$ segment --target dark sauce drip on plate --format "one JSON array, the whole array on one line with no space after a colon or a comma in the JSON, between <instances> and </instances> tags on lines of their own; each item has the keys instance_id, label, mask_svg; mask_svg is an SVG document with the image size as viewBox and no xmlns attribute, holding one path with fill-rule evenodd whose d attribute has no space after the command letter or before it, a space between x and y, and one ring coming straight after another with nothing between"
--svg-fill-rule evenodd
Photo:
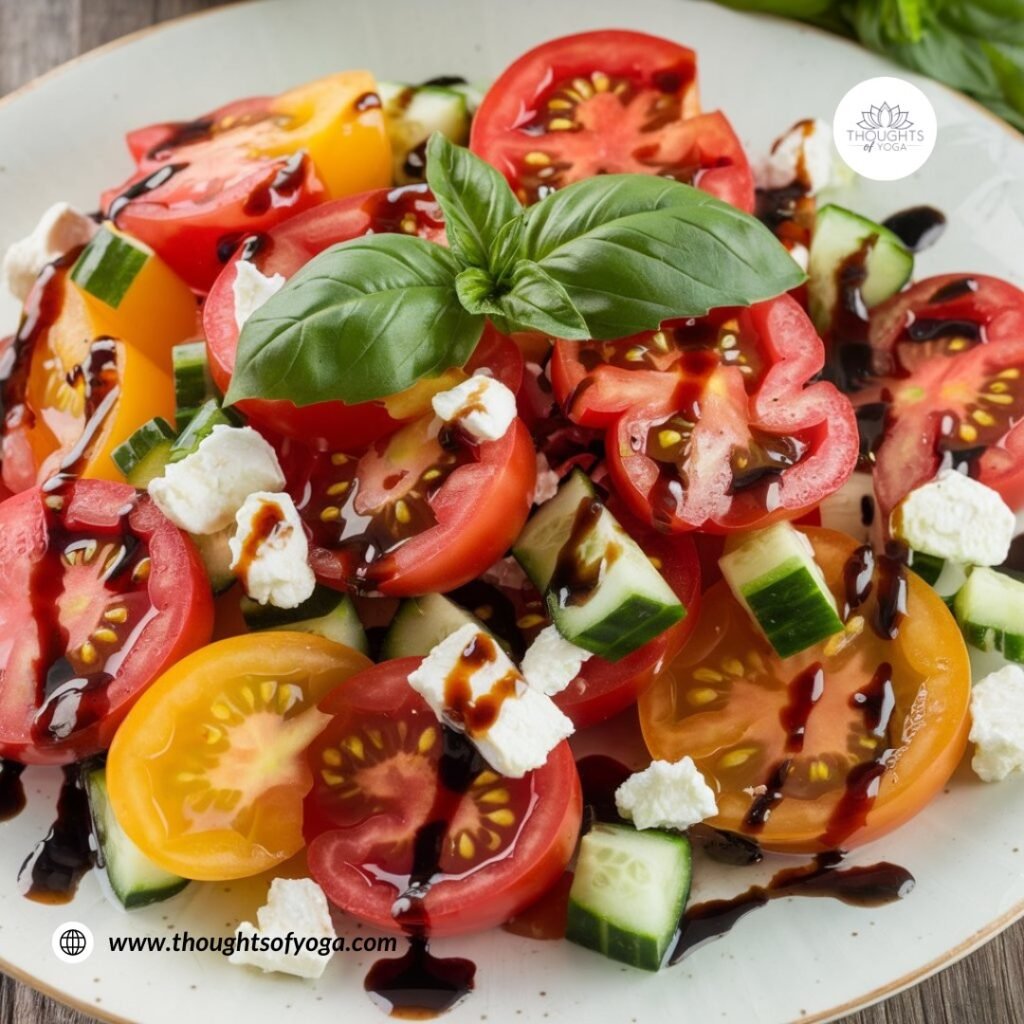
<instances>
[{"instance_id":1,"label":"dark sauce drip on plate","mask_svg":"<svg viewBox=\"0 0 1024 1024\"><path fill-rule=\"evenodd\" d=\"M364 987L373 1001L395 1017L406 1019L427 1019L449 1010L473 989L476 969L472 961L462 958L439 958L430 953L426 932L429 920L424 902L433 884L444 877L440 866L443 843L463 796L486 765L473 745L460 733L446 726L442 728L443 750L438 764L439 782L433 806L413 840L413 856L406 887L394 904L393 912L396 920L406 930L409 940L408 950L400 957L375 961L366 975Z\"/></svg>"},{"instance_id":2,"label":"dark sauce drip on plate","mask_svg":"<svg viewBox=\"0 0 1024 1024\"><path fill-rule=\"evenodd\" d=\"M919 253L933 246L944 233L947 223L945 215L936 208L925 205L918 205L897 212L884 220L883 225L899 237L902 242L914 253Z\"/></svg>"},{"instance_id":3,"label":"dark sauce drip on plate","mask_svg":"<svg viewBox=\"0 0 1024 1024\"><path fill-rule=\"evenodd\" d=\"M23 895L37 902L53 904L67 903L73 898L79 881L93 863L93 854L90 843L91 833L91 822L88 802L78 766L73 765L63 768L64 778L57 803L57 816L45 838L38 843L19 869L18 881Z\"/></svg>"},{"instance_id":4,"label":"dark sauce drip on plate","mask_svg":"<svg viewBox=\"0 0 1024 1024\"><path fill-rule=\"evenodd\" d=\"M689 907L682 917L677 938L668 958L669 964L676 964L705 944L725 936L741 918L776 899L798 896L835 899L857 907L877 907L894 902L909 894L916 881L906 869L888 862L859 867L838 868L843 855L833 852L818 855L811 864L778 872L766 886L754 886L735 898L710 901Z\"/></svg>"},{"instance_id":5,"label":"dark sauce drip on plate","mask_svg":"<svg viewBox=\"0 0 1024 1024\"><path fill-rule=\"evenodd\" d=\"M24 771L25 765L10 760L2 759L0 763L0 822L8 820L16 816L25 807L25 795L21 776Z\"/></svg>"}]
</instances>

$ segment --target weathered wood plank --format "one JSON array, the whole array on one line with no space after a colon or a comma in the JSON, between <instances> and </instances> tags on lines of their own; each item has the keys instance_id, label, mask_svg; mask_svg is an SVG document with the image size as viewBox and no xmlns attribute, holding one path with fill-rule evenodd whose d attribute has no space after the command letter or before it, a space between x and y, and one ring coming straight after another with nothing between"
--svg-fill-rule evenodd
<instances>
[{"instance_id":1,"label":"weathered wood plank","mask_svg":"<svg viewBox=\"0 0 1024 1024\"><path fill-rule=\"evenodd\" d=\"M207 0L0 0L0 96L73 55L153 23L215 5ZM848 1017L843 1024L1024 1024L1024 926L1022 922L957 966L881 1005ZM0 975L0 1024L91 1024L90 1018L45 997L26 986Z\"/></svg>"}]
</instances>

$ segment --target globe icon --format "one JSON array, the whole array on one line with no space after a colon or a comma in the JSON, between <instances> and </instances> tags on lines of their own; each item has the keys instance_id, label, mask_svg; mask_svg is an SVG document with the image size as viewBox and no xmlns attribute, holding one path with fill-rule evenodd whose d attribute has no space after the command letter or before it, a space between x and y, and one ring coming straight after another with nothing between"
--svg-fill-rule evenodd
<instances>
[{"instance_id":1,"label":"globe icon","mask_svg":"<svg viewBox=\"0 0 1024 1024\"><path fill-rule=\"evenodd\" d=\"M59 945L62 952L69 956L79 956L85 951L87 943L86 937L83 932L75 928L70 928L63 932L59 939Z\"/></svg>"}]
</instances>

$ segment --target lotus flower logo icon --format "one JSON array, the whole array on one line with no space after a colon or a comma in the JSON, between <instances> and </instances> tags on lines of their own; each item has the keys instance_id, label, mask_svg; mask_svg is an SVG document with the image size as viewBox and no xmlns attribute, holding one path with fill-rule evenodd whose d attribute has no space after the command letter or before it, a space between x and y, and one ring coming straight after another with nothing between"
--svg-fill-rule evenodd
<instances>
[{"instance_id":1,"label":"lotus flower logo icon","mask_svg":"<svg viewBox=\"0 0 1024 1024\"><path fill-rule=\"evenodd\" d=\"M898 105L890 106L886 101L879 106L872 106L867 110L862 111L862 116L857 126L867 131L894 130L904 130L913 127L914 122L909 117Z\"/></svg>"}]
</instances>

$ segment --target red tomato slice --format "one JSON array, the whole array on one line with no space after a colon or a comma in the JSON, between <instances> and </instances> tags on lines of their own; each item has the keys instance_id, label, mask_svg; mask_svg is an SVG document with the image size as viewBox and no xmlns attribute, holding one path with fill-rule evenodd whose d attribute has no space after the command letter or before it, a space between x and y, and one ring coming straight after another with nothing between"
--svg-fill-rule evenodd
<instances>
[{"instance_id":1,"label":"red tomato slice","mask_svg":"<svg viewBox=\"0 0 1024 1024\"><path fill-rule=\"evenodd\" d=\"M638 522L613 497L611 505L615 515L653 561L688 611L684 619L628 656L613 663L594 655L586 661L579 675L553 700L579 729L606 720L635 702L636 698L684 646L697 620L702 578L697 550L690 536L666 535ZM551 623L543 599L514 562L500 562L480 579L447 595L486 623L490 630L508 644L513 656L519 659L539 632Z\"/></svg>"},{"instance_id":2,"label":"red tomato slice","mask_svg":"<svg viewBox=\"0 0 1024 1024\"><path fill-rule=\"evenodd\" d=\"M695 52L665 39L627 31L596 31L552 40L524 54L501 75L488 92L474 119L470 148L501 171L524 202L533 202L557 188L601 173L643 173L660 175L695 185L750 212L754 209L753 179L746 156L729 123L721 113L699 115Z\"/></svg>"},{"instance_id":3,"label":"red tomato slice","mask_svg":"<svg viewBox=\"0 0 1024 1024\"><path fill-rule=\"evenodd\" d=\"M0 755L27 763L64 763L90 756L108 747L116 728L136 699L166 668L209 640L213 624L212 601L205 572L192 543L157 510L150 500L127 485L83 479L50 496L35 488L0 503Z\"/></svg>"},{"instance_id":4,"label":"red tomato slice","mask_svg":"<svg viewBox=\"0 0 1024 1024\"><path fill-rule=\"evenodd\" d=\"M378 440L358 459L343 453L323 453L316 460L306 483L296 495L300 513L312 532L311 563L320 580L330 586L393 596L409 596L452 589L473 579L503 555L519 533L529 513L536 477L536 459L530 435L518 418L499 441L475 443L429 414L408 424L388 438Z\"/></svg>"},{"instance_id":5,"label":"red tomato slice","mask_svg":"<svg viewBox=\"0 0 1024 1024\"><path fill-rule=\"evenodd\" d=\"M250 236L242 246L240 258L251 259L263 275L289 278L321 251L335 244L371 233L403 232L444 244L444 227L440 209L424 184L377 191L327 203L294 218L266 234ZM351 453L398 428L399 421L391 416L385 403L378 401L347 405L341 402L328 402L299 407L285 400L250 399L238 403L238 409L260 428L318 447L343 448ZM233 286L237 271L235 261L230 261L212 287L203 315L212 378L223 392L228 387L235 362L239 333L236 322ZM487 354L484 338L477 350Z\"/></svg>"},{"instance_id":6,"label":"red tomato slice","mask_svg":"<svg viewBox=\"0 0 1024 1024\"><path fill-rule=\"evenodd\" d=\"M931 479L941 467L959 467L1000 493L1012 508L1024 507L1024 394L1020 383L1024 368L1024 293L1009 283L994 278L960 274L926 279L872 312L870 337L876 369L885 376L877 386L856 396L856 404L881 410L886 401L885 432L874 454L876 494L886 516L909 491Z\"/></svg>"},{"instance_id":7,"label":"red tomato slice","mask_svg":"<svg viewBox=\"0 0 1024 1024\"><path fill-rule=\"evenodd\" d=\"M784 296L743 309L718 310L707 318L669 323L661 330L610 343L557 343L552 375L556 393L570 417L583 424L607 426L606 452L612 484L634 514L662 530L728 532L798 517L844 483L856 464L859 441L851 403L828 382L809 383L823 366L824 348L806 314L790 296Z\"/></svg>"},{"instance_id":8,"label":"red tomato slice","mask_svg":"<svg viewBox=\"0 0 1024 1024\"><path fill-rule=\"evenodd\" d=\"M557 882L572 855L580 826L582 803L579 781L568 743L559 744L543 767L520 779L502 778L474 755L467 742L443 727L406 680L421 659L411 658L386 662L356 675L321 701L319 708L334 717L309 748L308 756L315 782L305 804L304 822L310 872L336 906L374 927L440 936L479 931L503 922L532 903ZM399 900L415 881L424 882L425 896ZM425 869L426 878L413 878Z\"/></svg>"}]
</instances>

